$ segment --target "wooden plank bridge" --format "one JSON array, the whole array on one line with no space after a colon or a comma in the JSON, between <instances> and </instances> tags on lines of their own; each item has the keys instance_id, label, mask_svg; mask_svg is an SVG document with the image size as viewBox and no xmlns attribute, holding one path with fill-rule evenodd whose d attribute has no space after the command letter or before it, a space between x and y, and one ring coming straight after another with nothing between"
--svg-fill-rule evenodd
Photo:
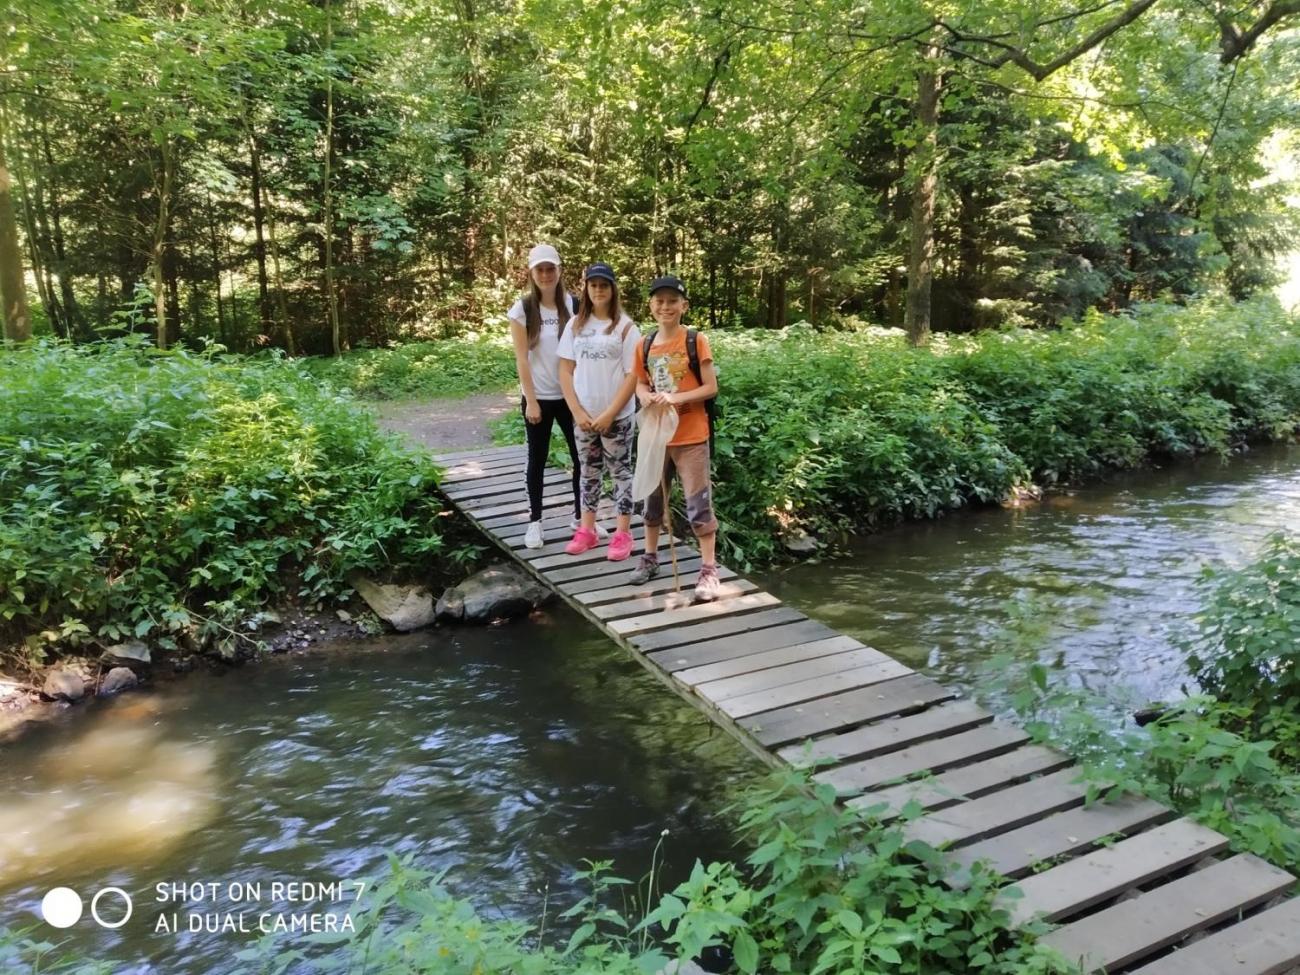
<instances>
[{"instance_id":1,"label":"wooden plank bridge","mask_svg":"<svg viewBox=\"0 0 1300 975\"><path fill-rule=\"evenodd\" d=\"M551 542L534 551L522 545L528 519L522 446L443 454L442 489L453 504L497 544L662 679L770 764L825 760L814 778L833 784L853 807L886 805L892 812L915 800L924 812L905 826L910 836L950 849L954 864L951 883L960 885L963 867L983 860L1017 886L1023 895L1006 903L1018 923L1037 915L1060 925L1042 939L1090 971L1152 975L1269 975L1300 970L1300 900L1288 898L1296 878L1252 855L1230 853L1227 838L1141 796L1085 806L1086 790L1070 760L938 683L867 646L803 615L722 566L723 595L714 604L690 604L698 554L685 543L676 548L684 591L677 593L661 539L662 577L640 586L625 583L632 562L610 563L602 545L578 557L566 555L572 500L570 474L548 469L544 489L544 529ZM633 537L643 539L645 530L634 518Z\"/></svg>"}]
</instances>

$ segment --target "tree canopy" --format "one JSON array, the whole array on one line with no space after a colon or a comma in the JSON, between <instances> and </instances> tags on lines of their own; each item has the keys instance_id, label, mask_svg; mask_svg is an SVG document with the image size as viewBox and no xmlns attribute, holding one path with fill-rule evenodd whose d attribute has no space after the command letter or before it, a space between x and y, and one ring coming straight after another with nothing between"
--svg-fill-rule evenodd
<instances>
[{"instance_id":1,"label":"tree canopy","mask_svg":"<svg viewBox=\"0 0 1300 975\"><path fill-rule=\"evenodd\" d=\"M0 59L0 278L8 322L19 317L15 268L20 261L34 282L33 323L75 341L120 331L149 331L159 342L215 340L240 351L268 344L313 353L476 327L522 284L521 254L537 239L554 240L571 267L599 258L614 263L628 288L670 269L689 280L697 318L714 326L828 322L848 313L908 326L917 342L933 327L962 330L1003 323L1052 323L1088 310L1220 288L1240 297L1271 284L1297 224L1281 182L1268 180L1260 149L1274 139L1295 146L1300 2L1284 0L1230 7L1213 0L944 0L787 0L783 2L432 0L90 0L75 7L52 0L9 0ZM5 162L14 187L6 209Z\"/></svg>"}]
</instances>

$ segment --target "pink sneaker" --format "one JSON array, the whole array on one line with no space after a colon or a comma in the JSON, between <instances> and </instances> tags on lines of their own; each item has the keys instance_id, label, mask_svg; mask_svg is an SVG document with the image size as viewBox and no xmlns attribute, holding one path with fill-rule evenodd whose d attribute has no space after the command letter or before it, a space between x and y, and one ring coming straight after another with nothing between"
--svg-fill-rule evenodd
<instances>
[{"instance_id":1,"label":"pink sneaker","mask_svg":"<svg viewBox=\"0 0 1300 975\"><path fill-rule=\"evenodd\" d=\"M565 552L571 555L581 554L595 547L598 543L596 531L583 527L578 528L570 542L566 545Z\"/></svg>"},{"instance_id":2,"label":"pink sneaker","mask_svg":"<svg viewBox=\"0 0 1300 975\"><path fill-rule=\"evenodd\" d=\"M607 560L616 562L626 560L630 555L634 544L632 534L626 531L616 531L611 537L608 549Z\"/></svg>"}]
</instances>

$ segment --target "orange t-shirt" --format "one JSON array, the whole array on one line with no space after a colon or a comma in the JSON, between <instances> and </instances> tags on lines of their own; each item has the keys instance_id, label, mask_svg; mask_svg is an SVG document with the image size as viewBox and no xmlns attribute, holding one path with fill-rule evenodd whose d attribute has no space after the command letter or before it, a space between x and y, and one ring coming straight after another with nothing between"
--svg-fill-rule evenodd
<instances>
[{"instance_id":1,"label":"orange t-shirt","mask_svg":"<svg viewBox=\"0 0 1300 975\"><path fill-rule=\"evenodd\" d=\"M643 342L636 358L635 369L638 380L649 385L655 392L685 392L700 388L701 383L690 369L686 343L687 328L682 325L673 341L664 341L658 334L650 350L647 373ZM681 446L706 442L709 437L708 419L704 402L700 400L676 406L679 419L677 431L668 446ZM704 334L698 332L696 341L698 358L701 365L712 361L710 346Z\"/></svg>"}]
</instances>

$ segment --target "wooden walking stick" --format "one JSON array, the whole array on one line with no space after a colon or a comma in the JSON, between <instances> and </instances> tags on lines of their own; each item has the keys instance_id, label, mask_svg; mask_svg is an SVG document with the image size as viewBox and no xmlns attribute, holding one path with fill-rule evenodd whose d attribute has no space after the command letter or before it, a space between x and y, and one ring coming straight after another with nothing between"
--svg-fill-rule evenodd
<instances>
[{"instance_id":1,"label":"wooden walking stick","mask_svg":"<svg viewBox=\"0 0 1300 975\"><path fill-rule=\"evenodd\" d=\"M679 570L671 519L669 484L667 476L667 457L665 457L665 465L661 473L661 489L663 497L664 513L664 522L668 537L673 571L674 587L674 593L680 592L680 585Z\"/></svg>"}]
</instances>

